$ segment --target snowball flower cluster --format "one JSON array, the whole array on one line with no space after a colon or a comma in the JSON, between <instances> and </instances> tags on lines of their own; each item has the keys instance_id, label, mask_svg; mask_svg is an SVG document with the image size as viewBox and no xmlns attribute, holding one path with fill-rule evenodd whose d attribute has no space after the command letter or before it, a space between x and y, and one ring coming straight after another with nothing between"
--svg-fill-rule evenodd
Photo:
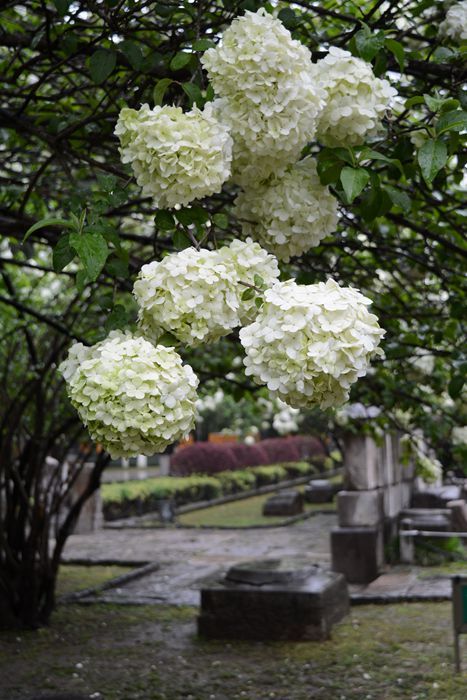
<instances>
[{"instance_id":1,"label":"snowball flower cluster","mask_svg":"<svg viewBox=\"0 0 467 700\"><path fill-rule=\"evenodd\" d=\"M239 307L239 320L241 325L251 323L257 315L258 310L255 301L261 295L255 289L255 295L249 299L242 299L243 293L248 289L247 284L258 288L257 277L262 279L264 287L270 287L280 275L277 259L250 238L244 241L235 239L227 246L221 248L217 251L221 257L233 265L238 281L237 291L240 296Z\"/></svg>"},{"instance_id":2,"label":"snowball flower cluster","mask_svg":"<svg viewBox=\"0 0 467 700\"><path fill-rule=\"evenodd\" d=\"M155 346L143 338L134 336L128 332L112 331L106 339L90 347L76 342L70 349L67 359L60 365L59 370L65 378L70 399L94 440L103 445L113 458L147 455L162 451L169 445L189 432L194 424L197 378L189 365L183 365L180 357L173 348Z\"/></svg>"},{"instance_id":3,"label":"snowball flower cluster","mask_svg":"<svg viewBox=\"0 0 467 700\"><path fill-rule=\"evenodd\" d=\"M239 323L239 298L235 271L232 264L221 257L217 251L199 250L191 247L182 251L168 255L159 262L155 261L143 266L134 285L133 292L139 307L139 324L142 332L155 342L166 332L173 334L179 341L192 346L215 341L231 332Z\"/></svg>"},{"instance_id":4,"label":"snowball flower cluster","mask_svg":"<svg viewBox=\"0 0 467 700\"><path fill-rule=\"evenodd\" d=\"M309 157L289 167L283 175L275 177L266 183L251 187L240 193L235 202L235 214L242 223L242 230L245 235L251 235L281 260L289 261L291 257L302 255L312 247L317 246L324 237L334 232L337 225L338 202L330 192L328 187L321 184L316 169L316 161Z\"/></svg>"},{"instance_id":5,"label":"snowball flower cluster","mask_svg":"<svg viewBox=\"0 0 467 700\"><path fill-rule=\"evenodd\" d=\"M368 138L376 135L381 127L381 121L397 93L386 80L375 77L370 64L359 58L353 57L349 52L330 46L328 55L312 66L312 73L326 91L326 101L324 109L320 112L317 137L321 144L332 146L360 145Z\"/></svg>"},{"instance_id":6,"label":"snowball flower cluster","mask_svg":"<svg viewBox=\"0 0 467 700\"><path fill-rule=\"evenodd\" d=\"M467 0L463 0L460 2L455 4L447 10L445 19L441 23L439 29L439 34L450 38L459 43L467 40Z\"/></svg>"},{"instance_id":7,"label":"snowball flower cluster","mask_svg":"<svg viewBox=\"0 0 467 700\"><path fill-rule=\"evenodd\" d=\"M228 247L223 247L216 251L189 248L143 266L135 283L133 292L140 309L139 322L142 332L155 342L165 332L170 332L180 341L192 346L213 342L230 333L233 328L252 319L257 311L253 300L242 300L241 296L247 287L240 283L254 284L254 276L259 275L270 284L279 274L277 261L257 244L248 239L246 242L235 241Z\"/></svg>"},{"instance_id":8,"label":"snowball flower cluster","mask_svg":"<svg viewBox=\"0 0 467 700\"><path fill-rule=\"evenodd\" d=\"M415 461L415 474L429 484L435 483L442 477L442 464L435 458L431 458L419 452L416 454Z\"/></svg>"},{"instance_id":9,"label":"snowball flower cluster","mask_svg":"<svg viewBox=\"0 0 467 700\"><path fill-rule=\"evenodd\" d=\"M295 40L279 20L262 9L255 13L247 11L244 16L235 19L223 34L219 45L205 52L201 60L216 93L220 98L215 104L216 113L230 128L235 141L236 149L235 159L245 159L247 155L264 158L280 156L285 163L296 161L301 150L315 134L318 113L322 107L324 94L311 72L311 54L307 48ZM241 169L234 164L234 170L239 174Z\"/></svg>"},{"instance_id":10,"label":"snowball flower cluster","mask_svg":"<svg viewBox=\"0 0 467 700\"><path fill-rule=\"evenodd\" d=\"M282 283L277 283L265 293L265 302L255 322L240 330L240 339L246 353L245 361L246 371L258 384L266 384L271 392L294 408L309 407L317 405L324 409L333 406L338 406L347 401L351 384L366 373L372 355L383 353L377 348L384 331L378 326L377 317L368 311L369 300L353 288L342 288L330 278L326 283L310 285L298 285L292 280Z\"/></svg>"},{"instance_id":11,"label":"snowball flower cluster","mask_svg":"<svg viewBox=\"0 0 467 700\"><path fill-rule=\"evenodd\" d=\"M121 142L120 152L122 162L131 164L136 179L144 194L153 197L156 207L172 207L176 205L185 205L196 199L219 192L230 175L232 154L232 141L227 127L215 119L210 104L202 111L196 108L185 114L181 108L169 106L151 108L145 103L139 110L125 108L121 110L115 131Z\"/></svg>"}]
</instances>

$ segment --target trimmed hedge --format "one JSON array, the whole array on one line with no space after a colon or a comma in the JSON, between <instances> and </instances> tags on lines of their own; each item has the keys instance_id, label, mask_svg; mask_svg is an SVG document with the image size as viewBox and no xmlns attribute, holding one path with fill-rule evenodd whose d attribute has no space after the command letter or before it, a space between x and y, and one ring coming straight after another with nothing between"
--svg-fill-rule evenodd
<instances>
[{"instance_id":1,"label":"trimmed hedge","mask_svg":"<svg viewBox=\"0 0 467 700\"><path fill-rule=\"evenodd\" d=\"M101 488L104 516L108 520L131 517L158 511L158 500L170 498L178 505L214 499L224 495L239 493L286 480L316 473L316 468L307 462L289 464L252 467L246 470L228 471L218 473L215 477L201 475L182 477L161 477L121 483L103 484Z\"/></svg>"},{"instance_id":2,"label":"trimmed hedge","mask_svg":"<svg viewBox=\"0 0 467 700\"><path fill-rule=\"evenodd\" d=\"M248 445L241 443L230 443L218 444L206 442L198 442L183 448L173 455L171 461L171 473L176 476L187 476L193 474L216 474L223 471L242 469L246 467L260 466L290 462L299 462L304 459L310 459L314 461L325 458L326 453L322 444L317 438L306 436L291 436L293 437L267 439L253 445Z\"/></svg>"}]
</instances>

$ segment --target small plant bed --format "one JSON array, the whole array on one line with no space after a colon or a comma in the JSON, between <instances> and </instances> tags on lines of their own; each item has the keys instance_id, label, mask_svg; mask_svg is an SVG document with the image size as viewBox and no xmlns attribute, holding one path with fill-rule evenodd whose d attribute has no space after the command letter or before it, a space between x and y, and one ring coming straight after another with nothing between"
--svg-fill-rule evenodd
<instances>
[{"instance_id":1,"label":"small plant bed","mask_svg":"<svg viewBox=\"0 0 467 700\"><path fill-rule=\"evenodd\" d=\"M101 489L105 519L108 521L139 516L152 512L158 512L160 500L170 499L178 506L200 502L211 501L221 497L252 492L263 487L301 479L305 481L309 478L320 476L319 467L307 462L289 463L254 467L233 471L220 471L213 476L197 475L182 477L162 477L132 482L104 484Z\"/></svg>"},{"instance_id":2,"label":"small plant bed","mask_svg":"<svg viewBox=\"0 0 467 700\"><path fill-rule=\"evenodd\" d=\"M262 516L262 508L271 494L265 494L260 496L254 496L250 498L201 509L180 515L177 519L177 523L181 526L200 527L240 528L276 526L285 525L298 521L315 513L324 511L335 512L335 503L315 504L304 504L304 511L302 515L290 517L278 516Z\"/></svg>"},{"instance_id":3,"label":"small plant bed","mask_svg":"<svg viewBox=\"0 0 467 700\"><path fill-rule=\"evenodd\" d=\"M72 565L64 564L60 566L58 577L56 593L58 597L64 596L84 590L101 586L103 584L122 575L126 574L132 569L129 567L118 566L114 565L110 566L94 565L90 566L82 565Z\"/></svg>"}]
</instances>

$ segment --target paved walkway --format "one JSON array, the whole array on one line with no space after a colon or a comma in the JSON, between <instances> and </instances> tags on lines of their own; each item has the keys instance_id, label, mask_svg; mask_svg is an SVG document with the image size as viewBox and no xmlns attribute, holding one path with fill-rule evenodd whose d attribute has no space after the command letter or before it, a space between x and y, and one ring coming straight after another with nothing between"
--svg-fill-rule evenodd
<instances>
[{"instance_id":1,"label":"paved walkway","mask_svg":"<svg viewBox=\"0 0 467 700\"><path fill-rule=\"evenodd\" d=\"M205 530L176 528L142 529L104 529L94 534L73 536L69 538L63 557L65 561L88 560L94 563L113 561L142 563L157 562L157 569L145 575L108 590L99 599L111 602L130 603L161 603L199 605L199 588L205 580L221 576L233 563L261 558L280 558L284 556L298 556L307 561L329 569L330 563L330 528L336 524L335 514L319 514L294 526L263 529ZM448 577L426 577L429 570L424 569L422 579L420 569L413 567L395 567L367 586L351 585L350 590L354 603L377 602L393 602L401 600L450 599L451 582Z\"/></svg>"}]
</instances>

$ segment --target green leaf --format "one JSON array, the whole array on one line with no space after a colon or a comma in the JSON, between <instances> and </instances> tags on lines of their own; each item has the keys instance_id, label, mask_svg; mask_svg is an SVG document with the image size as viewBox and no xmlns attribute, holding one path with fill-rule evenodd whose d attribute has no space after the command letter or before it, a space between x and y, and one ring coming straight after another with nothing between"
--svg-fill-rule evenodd
<instances>
[{"instance_id":1,"label":"green leaf","mask_svg":"<svg viewBox=\"0 0 467 700\"><path fill-rule=\"evenodd\" d=\"M202 208L201 206L197 205L193 205L193 206L185 208L180 209L179 211L175 211L175 216L178 221L184 226L188 226L192 224L196 224L201 225L205 224L209 219L209 213Z\"/></svg>"},{"instance_id":2,"label":"green leaf","mask_svg":"<svg viewBox=\"0 0 467 700\"><path fill-rule=\"evenodd\" d=\"M172 84L173 80L169 78L164 78L159 80L154 88L153 93L153 97L154 105L158 106L162 105L163 98L168 87Z\"/></svg>"},{"instance_id":3,"label":"green leaf","mask_svg":"<svg viewBox=\"0 0 467 700\"><path fill-rule=\"evenodd\" d=\"M128 262L119 258L115 256L113 256L106 262L105 266L106 272L113 277L126 278L130 275L129 274Z\"/></svg>"},{"instance_id":4,"label":"green leaf","mask_svg":"<svg viewBox=\"0 0 467 700\"><path fill-rule=\"evenodd\" d=\"M210 48L215 48L216 44L211 40L204 38L195 41L192 46L193 51L204 51Z\"/></svg>"},{"instance_id":5,"label":"green leaf","mask_svg":"<svg viewBox=\"0 0 467 700\"><path fill-rule=\"evenodd\" d=\"M96 84L100 84L106 80L113 71L116 65L117 55L114 50L106 49L99 49L93 53L89 60L89 67L91 78Z\"/></svg>"},{"instance_id":6,"label":"green leaf","mask_svg":"<svg viewBox=\"0 0 467 700\"><path fill-rule=\"evenodd\" d=\"M373 34L368 26L364 25L363 29L356 33L355 38L355 44L360 56L367 61L371 61L382 48L384 47L385 39L384 33L380 32Z\"/></svg>"},{"instance_id":7,"label":"green leaf","mask_svg":"<svg viewBox=\"0 0 467 700\"><path fill-rule=\"evenodd\" d=\"M76 273L75 282L78 292L82 292L86 286L91 280L88 279L87 275L85 270L81 269Z\"/></svg>"},{"instance_id":8,"label":"green leaf","mask_svg":"<svg viewBox=\"0 0 467 700\"><path fill-rule=\"evenodd\" d=\"M71 4L72 0L53 0L55 6L57 10L59 16L62 17L66 14Z\"/></svg>"},{"instance_id":9,"label":"green leaf","mask_svg":"<svg viewBox=\"0 0 467 700\"><path fill-rule=\"evenodd\" d=\"M107 333L112 330L121 329L128 325L130 314L126 308L121 304L116 304L113 308L106 321L104 327Z\"/></svg>"},{"instance_id":10,"label":"green leaf","mask_svg":"<svg viewBox=\"0 0 467 700\"><path fill-rule=\"evenodd\" d=\"M254 283L256 287L262 288L265 283L264 284L264 280L260 275L256 274L254 276Z\"/></svg>"},{"instance_id":11,"label":"green leaf","mask_svg":"<svg viewBox=\"0 0 467 700\"><path fill-rule=\"evenodd\" d=\"M179 340L171 333L167 331L166 331L158 338L157 343L167 347L173 347L178 345L179 344Z\"/></svg>"},{"instance_id":12,"label":"green leaf","mask_svg":"<svg viewBox=\"0 0 467 700\"><path fill-rule=\"evenodd\" d=\"M418 152L418 161L423 176L426 182L431 183L441 169L446 163L448 155L446 145L443 141L430 139L424 143Z\"/></svg>"},{"instance_id":13,"label":"green leaf","mask_svg":"<svg viewBox=\"0 0 467 700\"><path fill-rule=\"evenodd\" d=\"M181 230L177 230L173 236L173 243L175 248L179 250L185 249L193 245L188 236Z\"/></svg>"},{"instance_id":14,"label":"green leaf","mask_svg":"<svg viewBox=\"0 0 467 700\"><path fill-rule=\"evenodd\" d=\"M229 226L229 220L227 215L223 213L217 213L213 215L212 220L216 226L222 230L226 230Z\"/></svg>"},{"instance_id":15,"label":"green leaf","mask_svg":"<svg viewBox=\"0 0 467 700\"><path fill-rule=\"evenodd\" d=\"M388 185L384 187L384 188L388 194L393 204L399 207L403 212L408 213L411 209L411 201L409 196L403 191Z\"/></svg>"},{"instance_id":16,"label":"green leaf","mask_svg":"<svg viewBox=\"0 0 467 700\"><path fill-rule=\"evenodd\" d=\"M166 210L158 210L154 218L155 223L157 228L161 230L167 231L172 230L176 227L176 224L172 213Z\"/></svg>"},{"instance_id":17,"label":"green leaf","mask_svg":"<svg viewBox=\"0 0 467 700\"><path fill-rule=\"evenodd\" d=\"M77 253L83 266L89 281L95 281L104 267L109 252L107 243L101 234L84 233L80 234L74 232L70 234L70 245Z\"/></svg>"},{"instance_id":18,"label":"green leaf","mask_svg":"<svg viewBox=\"0 0 467 700\"><path fill-rule=\"evenodd\" d=\"M63 219L57 218L47 218L41 220L37 222L28 229L25 234L22 242L24 243L29 237L34 232L48 226L59 226L70 229L74 228L74 224L71 222Z\"/></svg>"},{"instance_id":19,"label":"green leaf","mask_svg":"<svg viewBox=\"0 0 467 700\"><path fill-rule=\"evenodd\" d=\"M193 54L182 51L180 51L171 59L170 63L170 67L173 71L177 71L182 69L187 66L190 61Z\"/></svg>"},{"instance_id":20,"label":"green leaf","mask_svg":"<svg viewBox=\"0 0 467 700\"><path fill-rule=\"evenodd\" d=\"M278 14L278 18L284 25L287 29L292 30L296 28L299 23L299 19L295 13L292 8L282 8Z\"/></svg>"},{"instance_id":21,"label":"green leaf","mask_svg":"<svg viewBox=\"0 0 467 700\"><path fill-rule=\"evenodd\" d=\"M193 83L183 83L181 86L186 95L190 98L191 103L196 103L197 107L202 107L204 102L202 94L199 86Z\"/></svg>"},{"instance_id":22,"label":"green leaf","mask_svg":"<svg viewBox=\"0 0 467 700\"><path fill-rule=\"evenodd\" d=\"M141 69L144 59L142 51L139 45L133 41L126 40L117 45L118 47L123 53L129 62L132 68L139 71Z\"/></svg>"},{"instance_id":23,"label":"green leaf","mask_svg":"<svg viewBox=\"0 0 467 700\"><path fill-rule=\"evenodd\" d=\"M53 250L52 261L53 267L56 272L60 272L75 258L75 251L71 249L69 242L69 235L68 233L61 236L58 241Z\"/></svg>"},{"instance_id":24,"label":"green leaf","mask_svg":"<svg viewBox=\"0 0 467 700\"><path fill-rule=\"evenodd\" d=\"M458 374L452 377L448 385L448 392L451 398L455 399L459 397L462 391L465 379L464 375Z\"/></svg>"},{"instance_id":25,"label":"green leaf","mask_svg":"<svg viewBox=\"0 0 467 700\"><path fill-rule=\"evenodd\" d=\"M403 46L397 41L393 39L386 39L385 44L386 48L393 54L399 66L401 74L404 70L405 64L405 52Z\"/></svg>"},{"instance_id":26,"label":"green leaf","mask_svg":"<svg viewBox=\"0 0 467 700\"><path fill-rule=\"evenodd\" d=\"M242 294L241 296L241 300L243 301L247 301L255 297L255 290L251 288L247 288Z\"/></svg>"},{"instance_id":27,"label":"green leaf","mask_svg":"<svg viewBox=\"0 0 467 700\"><path fill-rule=\"evenodd\" d=\"M406 100L404 105L405 109L409 109L413 106L419 105L424 103L424 98L421 96L414 96Z\"/></svg>"},{"instance_id":28,"label":"green leaf","mask_svg":"<svg viewBox=\"0 0 467 700\"><path fill-rule=\"evenodd\" d=\"M353 202L356 197L362 192L370 178L368 171L362 168L356 168L344 167L341 172L340 179L346 196L349 203Z\"/></svg>"},{"instance_id":29,"label":"green leaf","mask_svg":"<svg viewBox=\"0 0 467 700\"><path fill-rule=\"evenodd\" d=\"M436 130L439 135L447 131L452 131L459 132L467 130L467 111L459 110L455 110L446 113L441 116L436 125Z\"/></svg>"}]
</instances>

